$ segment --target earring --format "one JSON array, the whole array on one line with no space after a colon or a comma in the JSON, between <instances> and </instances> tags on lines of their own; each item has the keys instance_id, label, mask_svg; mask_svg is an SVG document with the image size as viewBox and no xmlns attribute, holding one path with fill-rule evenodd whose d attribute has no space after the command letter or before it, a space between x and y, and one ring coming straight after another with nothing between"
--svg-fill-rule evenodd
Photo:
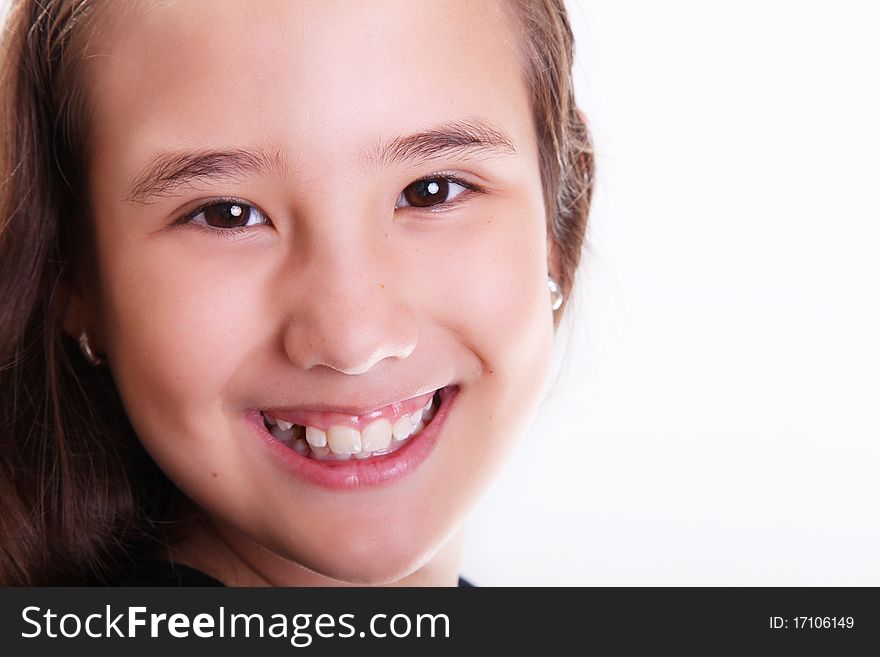
<instances>
[{"instance_id":1,"label":"earring","mask_svg":"<svg viewBox=\"0 0 880 657\"><path fill-rule=\"evenodd\" d=\"M103 360L95 355L89 343L88 339L87 332L84 330L79 337L79 346L85 358L91 365L96 366L103 364Z\"/></svg>"},{"instance_id":2,"label":"earring","mask_svg":"<svg viewBox=\"0 0 880 657\"><path fill-rule=\"evenodd\" d=\"M561 291L559 285L553 277L548 275L548 287L551 295L552 303L552 310L555 311L559 309L562 305L564 300L564 296Z\"/></svg>"}]
</instances>

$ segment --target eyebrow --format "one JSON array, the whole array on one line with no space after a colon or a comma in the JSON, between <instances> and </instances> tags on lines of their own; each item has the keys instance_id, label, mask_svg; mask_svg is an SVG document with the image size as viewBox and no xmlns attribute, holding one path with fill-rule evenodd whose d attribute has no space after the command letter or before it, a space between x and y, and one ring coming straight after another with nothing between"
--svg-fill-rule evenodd
<instances>
[{"instance_id":1,"label":"eyebrow","mask_svg":"<svg viewBox=\"0 0 880 657\"><path fill-rule=\"evenodd\" d=\"M274 152L261 149L229 149L186 152L166 152L156 155L133 180L127 198L129 202L145 203L152 197L167 195L202 180L245 178L249 175L273 173L284 175L287 171L287 163L280 149ZM381 142L363 155L364 160L381 169L451 156L466 158L516 154L516 149L513 140L500 130L478 119L448 122L425 131L397 137L386 143Z\"/></svg>"},{"instance_id":2,"label":"eyebrow","mask_svg":"<svg viewBox=\"0 0 880 657\"><path fill-rule=\"evenodd\" d=\"M465 120L448 122L426 131L398 137L385 144L380 143L374 150L366 155L366 159L379 167L388 167L448 156L469 157L486 157L515 154L516 148L512 139L499 129L479 120Z\"/></svg>"},{"instance_id":3,"label":"eyebrow","mask_svg":"<svg viewBox=\"0 0 880 657\"><path fill-rule=\"evenodd\" d=\"M286 171L286 163L281 151L271 152L261 149L232 149L189 152L165 152L153 157L145 168L133 180L127 198L130 202L144 203L151 197L171 194L181 187L185 187L203 179L232 179L245 177L249 174L282 173Z\"/></svg>"}]
</instances>

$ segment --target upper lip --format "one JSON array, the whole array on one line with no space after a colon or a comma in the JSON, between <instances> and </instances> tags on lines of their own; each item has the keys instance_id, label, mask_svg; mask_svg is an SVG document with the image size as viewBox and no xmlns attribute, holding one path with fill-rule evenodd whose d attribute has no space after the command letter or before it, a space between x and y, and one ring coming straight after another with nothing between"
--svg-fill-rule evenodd
<instances>
[{"instance_id":1,"label":"upper lip","mask_svg":"<svg viewBox=\"0 0 880 657\"><path fill-rule=\"evenodd\" d=\"M342 415L359 416L366 415L395 403L400 403L431 392L435 392L446 386L425 386L414 391L398 394L390 394L384 397L380 397L376 403L362 403L350 405L339 405L326 402L306 403L298 402L288 405L259 409L271 415L273 411L278 412L305 411L335 413Z\"/></svg>"}]
</instances>

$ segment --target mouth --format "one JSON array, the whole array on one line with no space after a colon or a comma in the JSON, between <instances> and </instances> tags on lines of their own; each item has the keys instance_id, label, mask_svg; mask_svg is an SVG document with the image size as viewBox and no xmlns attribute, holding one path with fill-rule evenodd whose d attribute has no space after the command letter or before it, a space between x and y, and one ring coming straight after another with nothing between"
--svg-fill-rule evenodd
<instances>
[{"instance_id":1,"label":"mouth","mask_svg":"<svg viewBox=\"0 0 880 657\"><path fill-rule=\"evenodd\" d=\"M413 471L429 454L438 440L442 427L458 393L458 386L451 385L359 415L321 411L266 409L250 415L260 437L274 459L283 469L297 478L327 489L351 489L378 485L398 479Z\"/></svg>"},{"instance_id":2,"label":"mouth","mask_svg":"<svg viewBox=\"0 0 880 657\"><path fill-rule=\"evenodd\" d=\"M261 410L264 427L275 439L306 458L322 461L345 461L353 458L364 460L394 453L422 432L435 416L441 405L441 388L433 392L380 408L363 415L349 415L323 412L285 411Z\"/></svg>"}]
</instances>

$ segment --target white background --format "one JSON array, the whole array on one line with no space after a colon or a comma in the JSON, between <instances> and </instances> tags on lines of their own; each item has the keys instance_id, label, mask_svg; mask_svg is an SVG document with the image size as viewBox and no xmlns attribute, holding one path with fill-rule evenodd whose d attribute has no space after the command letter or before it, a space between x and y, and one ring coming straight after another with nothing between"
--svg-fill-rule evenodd
<instances>
[{"instance_id":1,"label":"white background","mask_svg":"<svg viewBox=\"0 0 880 657\"><path fill-rule=\"evenodd\" d=\"M880 300L880 95L880 6L870 2L568 0L578 47L578 97L591 118L597 152L598 186L575 310L562 337L565 365L519 454L470 521L463 573L482 585L880 585L880 446Z\"/></svg>"},{"instance_id":2,"label":"white background","mask_svg":"<svg viewBox=\"0 0 880 657\"><path fill-rule=\"evenodd\" d=\"M568 0L578 48L577 80L580 102L590 116L597 148L598 184L580 287L560 336L558 376L521 450L469 522L463 572L480 585L880 585L880 485L877 474L880 457L880 301L880 202L880 103L878 89L880 11L875 3L847 0L833 2Z\"/></svg>"}]
</instances>

